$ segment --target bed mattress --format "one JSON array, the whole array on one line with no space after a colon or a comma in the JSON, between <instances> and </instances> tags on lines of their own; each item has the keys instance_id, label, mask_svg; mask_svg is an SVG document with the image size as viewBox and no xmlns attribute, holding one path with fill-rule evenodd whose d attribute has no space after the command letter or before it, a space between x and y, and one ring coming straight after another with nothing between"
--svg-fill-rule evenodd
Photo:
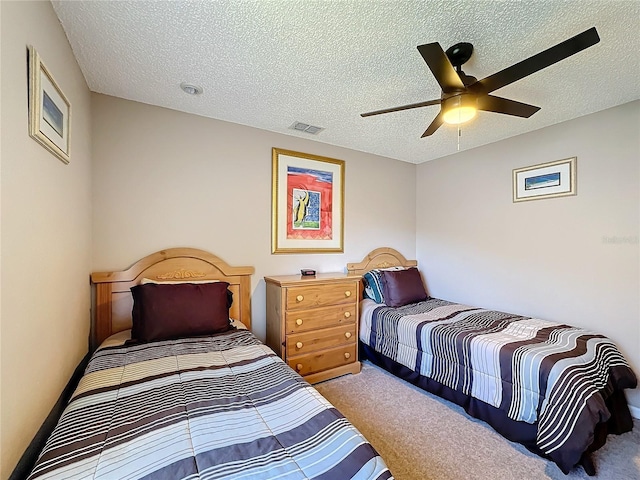
<instances>
[{"instance_id":1,"label":"bed mattress","mask_svg":"<svg viewBox=\"0 0 640 480\"><path fill-rule=\"evenodd\" d=\"M522 424L525 432L534 432L535 451L549 457L566 473L581 460L583 454L593 442L596 426L612 417L605 400L614 393L637 386L637 379L615 344L602 335L582 329L548 321L477 308L433 298L393 309L364 299L359 338L371 351L433 382L437 386L434 391L444 388L457 403L463 404L465 397L477 401L473 409L480 411L478 401L500 412L509 423L503 427L500 419L492 424L499 432L513 430L514 422Z\"/></svg>"},{"instance_id":2,"label":"bed mattress","mask_svg":"<svg viewBox=\"0 0 640 480\"><path fill-rule=\"evenodd\" d=\"M122 346L112 341L92 356L85 373L29 478L34 479L235 479L392 479L384 462L361 434L326 400L247 330L234 330L220 335Z\"/></svg>"}]
</instances>

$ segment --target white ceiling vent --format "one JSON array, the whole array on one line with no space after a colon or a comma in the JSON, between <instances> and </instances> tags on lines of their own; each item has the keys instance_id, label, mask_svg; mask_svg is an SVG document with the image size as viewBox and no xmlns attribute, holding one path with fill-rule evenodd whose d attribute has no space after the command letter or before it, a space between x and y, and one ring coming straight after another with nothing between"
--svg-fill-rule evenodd
<instances>
[{"instance_id":1,"label":"white ceiling vent","mask_svg":"<svg viewBox=\"0 0 640 480\"><path fill-rule=\"evenodd\" d=\"M311 125L300 122L295 122L288 128L295 130L315 135L319 133L324 130L324 128Z\"/></svg>"}]
</instances>

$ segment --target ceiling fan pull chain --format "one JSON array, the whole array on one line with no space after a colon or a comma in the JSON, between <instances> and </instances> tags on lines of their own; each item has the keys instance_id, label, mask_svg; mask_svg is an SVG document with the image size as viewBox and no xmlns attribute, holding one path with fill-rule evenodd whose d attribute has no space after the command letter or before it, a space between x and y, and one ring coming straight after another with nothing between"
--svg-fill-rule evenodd
<instances>
[{"instance_id":1,"label":"ceiling fan pull chain","mask_svg":"<svg viewBox=\"0 0 640 480\"><path fill-rule=\"evenodd\" d=\"M458 128L457 151L460 151L460 142L461 132L461 128L459 125Z\"/></svg>"}]
</instances>

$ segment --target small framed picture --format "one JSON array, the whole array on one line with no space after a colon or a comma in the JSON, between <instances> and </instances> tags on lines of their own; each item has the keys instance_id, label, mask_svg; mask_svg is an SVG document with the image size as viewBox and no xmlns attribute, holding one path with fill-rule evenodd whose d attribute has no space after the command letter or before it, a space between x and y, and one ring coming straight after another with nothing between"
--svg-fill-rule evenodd
<instances>
[{"instance_id":1,"label":"small framed picture","mask_svg":"<svg viewBox=\"0 0 640 480\"><path fill-rule=\"evenodd\" d=\"M29 135L67 165L70 160L70 123L71 105L49 71L42 62L35 48L29 45L28 52L29 86Z\"/></svg>"},{"instance_id":2,"label":"small framed picture","mask_svg":"<svg viewBox=\"0 0 640 480\"><path fill-rule=\"evenodd\" d=\"M576 157L556 161L513 170L513 202L518 202L539 199L565 196L576 195Z\"/></svg>"},{"instance_id":3,"label":"small framed picture","mask_svg":"<svg viewBox=\"0 0 640 480\"><path fill-rule=\"evenodd\" d=\"M332 253L343 252L344 224L344 161L315 155L274 148L272 152L272 253Z\"/></svg>"}]
</instances>

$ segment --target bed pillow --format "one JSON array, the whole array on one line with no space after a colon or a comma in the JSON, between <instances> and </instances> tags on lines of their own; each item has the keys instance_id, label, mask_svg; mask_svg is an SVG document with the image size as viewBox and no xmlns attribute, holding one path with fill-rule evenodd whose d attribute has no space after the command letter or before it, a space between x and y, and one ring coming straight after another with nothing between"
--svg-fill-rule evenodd
<instances>
[{"instance_id":1,"label":"bed pillow","mask_svg":"<svg viewBox=\"0 0 640 480\"><path fill-rule=\"evenodd\" d=\"M230 294L227 281L202 284L186 283L174 284L150 283L131 287L134 303L132 314L132 338L136 341L143 343L155 341L219 333L232 329L229 318Z\"/></svg>"},{"instance_id":2,"label":"bed pillow","mask_svg":"<svg viewBox=\"0 0 640 480\"><path fill-rule=\"evenodd\" d=\"M202 284L217 283L221 281L216 279L206 280L192 280L188 281L182 280L157 280L146 278L142 278L140 284L144 285L147 284L157 284L174 285L178 285L187 283L192 284ZM228 289L227 292L227 300L229 308L233 305L233 292Z\"/></svg>"},{"instance_id":3,"label":"bed pillow","mask_svg":"<svg viewBox=\"0 0 640 480\"><path fill-rule=\"evenodd\" d=\"M383 271L398 271L403 270L406 268L401 266L394 267L390 267L385 269L373 269L363 275L364 289L364 298L368 298L378 303L382 304L386 303L385 300L381 276Z\"/></svg>"},{"instance_id":4,"label":"bed pillow","mask_svg":"<svg viewBox=\"0 0 640 480\"><path fill-rule=\"evenodd\" d=\"M363 275L364 289L364 297L372 300L377 303L384 303L383 290L382 292L381 274L380 270L371 270Z\"/></svg>"},{"instance_id":5,"label":"bed pillow","mask_svg":"<svg viewBox=\"0 0 640 480\"><path fill-rule=\"evenodd\" d=\"M383 271L381 274L385 304L392 307L398 307L425 300L428 296L426 291L420 274L417 268L414 267L403 270L397 271Z\"/></svg>"},{"instance_id":6,"label":"bed pillow","mask_svg":"<svg viewBox=\"0 0 640 480\"><path fill-rule=\"evenodd\" d=\"M216 279L206 280L191 280L187 281L183 280L158 280L147 278L146 277L141 279L140 283L142 285L151 283L154 284L183 284L187 283L196 284L200 284L215 283L221 281ZM131 338L134 342L140 336L137 330L137 327L135 323L133 323L131 334ZM228 307L230 308L233 302L233 294L231 290L227 290L227 297ZM135 317L135 314L132 314L132 317ZM136 307L134 303L134 309Z\"/></svg>"}]
</instances>

